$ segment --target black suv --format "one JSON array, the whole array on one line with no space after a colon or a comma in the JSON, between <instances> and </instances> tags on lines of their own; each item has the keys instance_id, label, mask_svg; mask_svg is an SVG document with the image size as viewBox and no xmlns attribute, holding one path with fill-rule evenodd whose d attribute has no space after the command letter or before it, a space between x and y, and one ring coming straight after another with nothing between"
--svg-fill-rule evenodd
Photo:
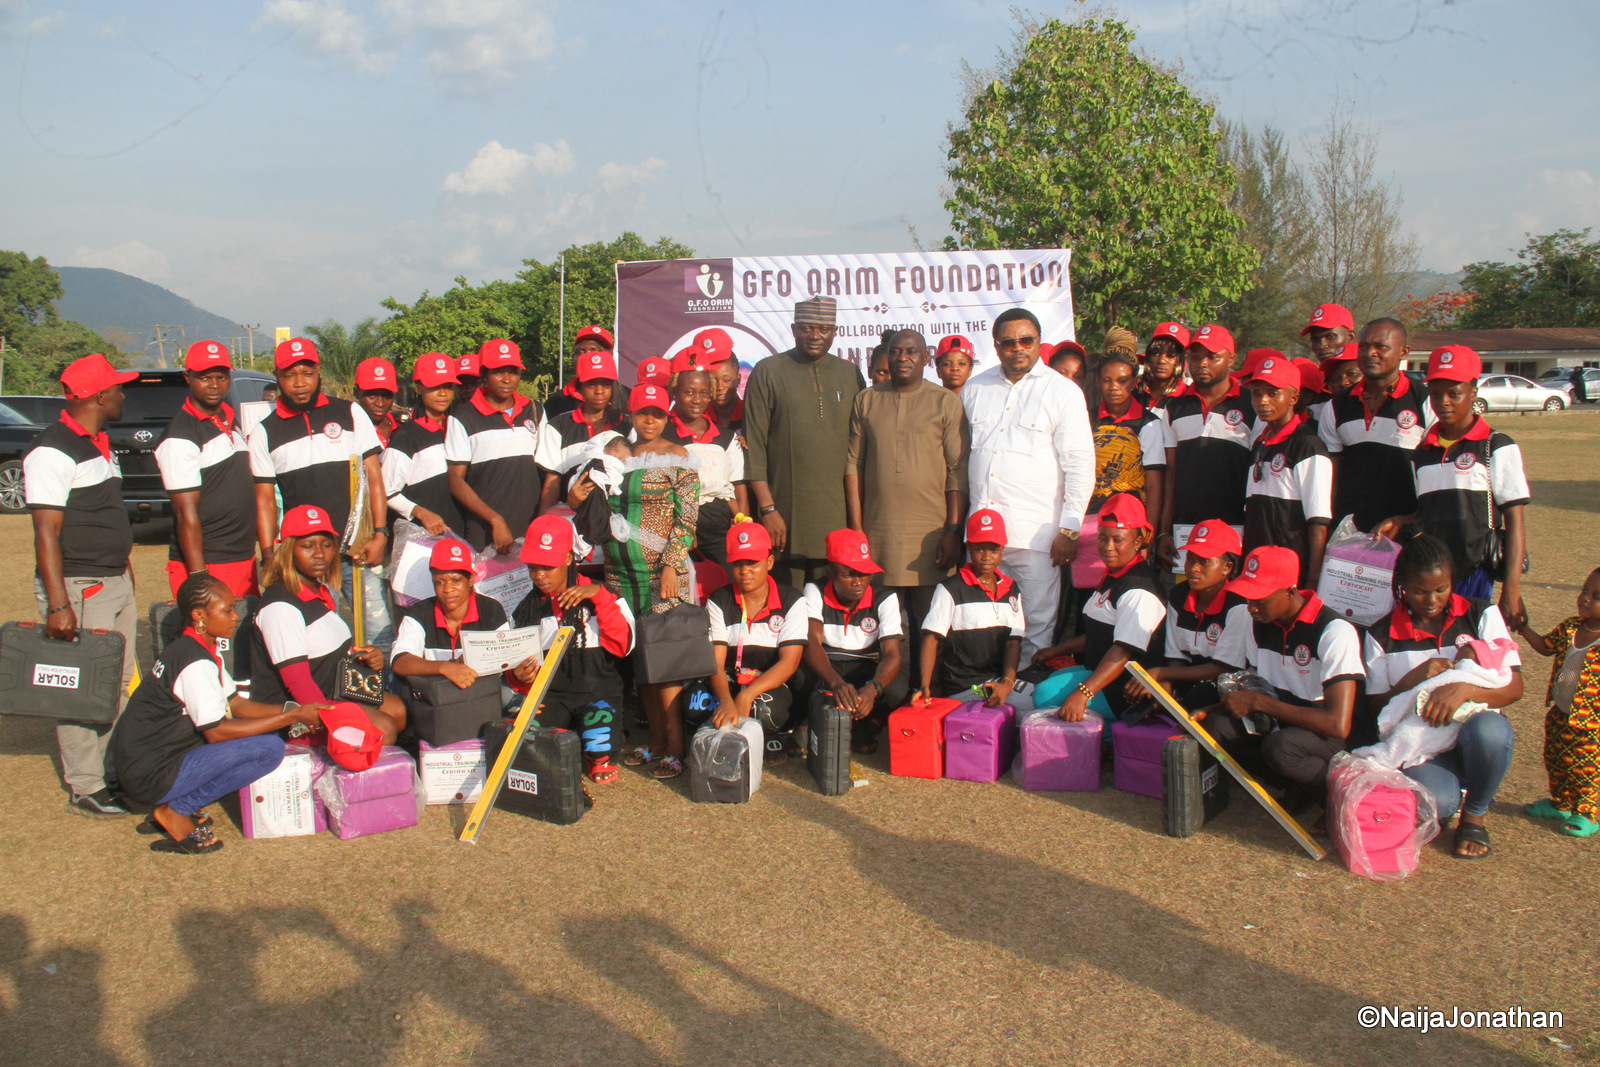
<instances>
[{"instance_id":1,"label":"black suv","mask_svg":"<svg viewBox=\"0 0 1600 1067\"><path fill-rule=\"evenodd\" d=\"M122 419L105 427L121 468L124 500L131 518L137 520L170 515L170 505L153 452L167 425L190 394L182 369L142 370L137 378L124 384L125 404ZM5 425L4 412L0 412L0 513L16 514L25 511L21 459L41 428ZM234 369L226 401L237 410L242 402L262 401L265 388L276 383L272 376L262 372Z\"/></svg>"}]
</instances>

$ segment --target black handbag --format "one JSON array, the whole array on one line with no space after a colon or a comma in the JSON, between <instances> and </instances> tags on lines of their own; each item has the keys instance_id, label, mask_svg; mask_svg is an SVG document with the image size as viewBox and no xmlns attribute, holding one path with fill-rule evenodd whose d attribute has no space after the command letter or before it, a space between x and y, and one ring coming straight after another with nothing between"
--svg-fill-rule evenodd
<instances>
[{"instance_id":1,"label":"black handbag","mask_svg":"<svg viewBox=\"0 0 1600 1067\"><path fill-rule=\"evenodd\" d=\"M409 689L408 720L417 738L437 747L479 737L482 727L501 718L503 712L500 674L478 677L464 690L442 675L413 676L405 679Z\"/></svg>"},{"instance_id":2,"label":"black handbag","mask_svg":"<svg viewBox=\"0 0 1600 1067\"><path fill-rule=\"evenodd\" d=\"M347 701L374 707L381 705L385 692L382 672L368 667L352 654L340 657L333 701Z\"/></svg>"},{"instance_id":3,"label":"black handbag","mask_svg":"<svg viewBox=\"0 0 1600 1067\"><path fill-rule=\"evenodd\" d=\"M716 669L714 655L709 636L709 615L703 606L680 604L662 613L647 612L637 622L638 646L634 659L637 680L650 685L709 677Z\"/></svg>"},{"instance_id":4,"label":"black handbag","mask_svg":"<svg viewBox=\"0 0 1600 1067\"><path fill-rule=\"evenodd\" d=\"M1483 564L1495 582L1504 583L1507 574L1506 543L1503 513L1497 512L1494 502L1493 475L1490 464L1492 440L1486 439L1483 444L1482 460L1489 475L1490 486L1487 495L1488 524ZM1526 574L1531 563L1525 544L1520 573Z\"/></svg>"}]
</instances>

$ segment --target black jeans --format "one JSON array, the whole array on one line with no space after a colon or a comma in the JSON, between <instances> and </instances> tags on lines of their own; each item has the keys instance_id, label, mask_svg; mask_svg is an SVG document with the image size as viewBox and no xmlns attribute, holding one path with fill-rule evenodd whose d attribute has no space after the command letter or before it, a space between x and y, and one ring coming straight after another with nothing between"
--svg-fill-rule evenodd
<instances>
[{"instance_id":1,"label":"black jeans","mask_svg":"<svg viewBox=\"0 0 1600 1067\"><path fill-rule=\"evenodd\" d=\"M1327 776L1330 760L1339 752L1346 750L1348 743L1344 738L1325 738L1301 727L1285 726L1268 734L1262 742L1262 758L1267 767L1287 780L1305 794L1305 799L1326 806Z\"/></svg>"},{"instance_id":2,"label":"black jeans","mask_svg":"<svg viewBox=\"0 0 1600 1067\"><path fill-rule=\"evenodd\" d=\"M885 728L889 714L905 704L909 687L905 671L903 669L876 697L872 711L863 719L853 723L852 735L859 739L877 737ZM838 659L830 657L830 664L842 679L858 690L874 677L879 665L878 660L850 659ZM826 690L824 684L818 679L812 686L812 693Z\"/></svg>"},{"instance_id":3,"label":"black jeans","mask_svg":"<svg viewBox=\"0 0 1600 1067\"><path fill-rule=\"evenodd\" d=\"M751 716L762 725L764 734L770 743L777 735L790 731L796 723L794 692L786 685L781 685L755 698L751 708ZM683 695L683 717L687 726L696 728L712 719L719 701L706 680L699 680L688 684ZM736 697L744 688L731 678L727 681L730 693Z\"/></svg>"},{"instance_id":4,"label":"black jeans","mask_svg":"<svg viewBox=\"0 0 1600 1067\"><path fill-rule=\"evenodd\" d=\"M885 592L895 593L901 602L904 625L902 664L902 675L908 679L921 677L920 672L921 630L923 621L930 607L936 584L928 585L885 587Z\"/></svg>"}]
</instances>

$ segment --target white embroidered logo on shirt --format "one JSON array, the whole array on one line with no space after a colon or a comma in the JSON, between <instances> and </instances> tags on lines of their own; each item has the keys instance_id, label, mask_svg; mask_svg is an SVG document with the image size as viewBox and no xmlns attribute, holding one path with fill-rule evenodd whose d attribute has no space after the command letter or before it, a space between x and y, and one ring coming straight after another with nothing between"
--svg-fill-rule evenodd
<instances>
[{"instance_id":1,"label":"white embroidered logo on shirt","mask_svg":"<svg viewBox=\"0 0 1600 1067\"><path fill-rule=\"evenodd\" d=\"M342 434L342 428L335 422L328 422L323 428L324 435L330 440L337 440Z\"/></svg>"}]
</instances>

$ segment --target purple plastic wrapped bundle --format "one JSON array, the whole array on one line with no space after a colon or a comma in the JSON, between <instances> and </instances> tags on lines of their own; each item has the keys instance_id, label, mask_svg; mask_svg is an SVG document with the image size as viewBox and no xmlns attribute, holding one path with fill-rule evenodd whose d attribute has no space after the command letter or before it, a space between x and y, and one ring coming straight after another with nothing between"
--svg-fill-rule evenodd
<instances>
[{"instance_id":1,"label":"purple plastic wrapped bundle","mask_svg":"<svg viewBox=\"0 0 1600 1067\"><path fill-rule=\"evenodd\" d=\"M988 708L981 700L965 704L945 717L943 725L945 744L945 778L978 782L994 782L1010 767L1016 744L1015 709L1008 704Z\"/></svg>"},{"instance_id":2,"label":"purple plastic wrapped bundle","mask_svg":"<svg viewBox=\"0 0 1600 1067\"><path fill-rule=\"evenodd\" d=\"M1356 625L1369 626L1391 613L1394 603L1392 587L1394 564L1401 547L1389 538L1374 538L1357 530L1351 517L1346 517L1327 541L1323 567L1317 586L1318 597L1329 607Z\"/></svg>"},{"instance_id":3,"label":"purple plastic wrapped bundle","mask_svg":"<svg viewBox=\"0 0 1600 1067\"><path fill-rule=\"evenodd\" d=\"M1065 722L1054 709L1030 715L1023 719L1019 729L1021 750L1013 766L1013 777L1024 789L1032 791L1098 791L1101 784L1100 766L1104 721L1099 715L1090 713L1080 722Z\"/></svg>"},{"instance_id":4,"label":"purple plastic wrapped bundle","mask_svg":"<svg viewBox=\"0 0 1600 1067\"><path fill-rule=\"evenodd\" d=\"M417 825L426 799L414 761L404 750L396 746L385 746L373 766L363 771L351 771L329 763L317 780L317 791L327 808L329 826L340 839L344 840Z\"/></svg>"},{"instance_id":5,"label":"purple plastic wrapped bundle","mask_svg":"<svg viewBox=\"0 0 1600 1067\"><path fill-rule=\"evenodd\" d=\"M1111 730L1114 753L1112 786L1121 790L1160 799L1165 795L1162 768L1162 749L1167 739L1183 735L1183 731L1170 719L1163 715L1150 715L1139 723L1131 725L1119 721L1112 723Z\"/></svg>"}]
</instances>

